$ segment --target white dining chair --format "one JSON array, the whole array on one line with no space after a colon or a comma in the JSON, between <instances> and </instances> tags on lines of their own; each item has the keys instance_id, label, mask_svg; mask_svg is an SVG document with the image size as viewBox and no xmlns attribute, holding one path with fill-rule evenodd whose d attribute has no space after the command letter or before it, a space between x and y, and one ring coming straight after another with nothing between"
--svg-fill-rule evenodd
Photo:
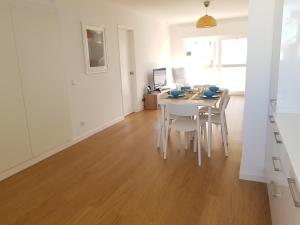
<instances>
[{"instance_id":1,"label":"white dining chair","mask_svg":"<svg viewBox=\"0 0 300 225\"><path fill-rule=\"evenodd\" d=\"M187 133L193 132L194 134L194 152L197 152L198 158L198 165L201 166L201 152L200 133L200 129L206 124L204 123L200 123L200 119L198 108L198 106L189 104L167 104L166 107L166 131L164 151L164 159L168 158L167 157L168 141L169 128L171 129L169 130L174 130L177 132L185 132L183 133L189 132ZM171 122L170 121L173 116L179 117ZM186 117L184 118L181 117Z\"/></svg>"},{"instance_id":2,"label":"white dining chair","mask_svg":"<svg viewBox=\"0 0 300 225\"><path fill-rule=\"evenodd\" d=\"M229 90L228 89L224 89L224 90L221 95L220 100L218 104L218 106L217 104L215 108L214 106L211 110L211 113L214 114L220 114L221 110L221 106L222 106L225 99L225 96L229 94ZM205 114L203 113L207 114L208 112L208 107L201 107L199 110L199 111L202 115L202 113Z\"/></svg>"},{"instance_id":3,"label":"white dining chair","mask_svg":"<svg viewBox=\"0 0 300 225\"><path fill-rule=\"evenodd\" d=\"M230 99L230 95L228 93L224 95L224 99L220 104L220 110L218 113L212 114L211 118L211 122L216 125L221 125L221 133L222 139L224 146L225 156L228 157L228 132L226 120L226 114L225 112ZM200 113L200 122L207 122L208 120L208 115L205 113Z\"/></svg>"},{"instance_id":4,"label":"white dining chair","mask_svg":"<svg viewBox=\"0 0 300 225\"><path fill-rule=\"evenodd\" d=\"M184 85L188 82L187 81L185 73L185 68L181 67L177 68L172 68L172 72L173 82L178 85Z\"/></svg>"},{"instance_id":5,"label":"white dining chair","mask_svg":"<svg viewBox=\"0 0 300 225\"><path fill-rule=\"evenodd\" d=\"M198 84L196 85L191 86L196 89L205 88L207 88L211 85L207 84L199 85Z\"/></svg>"},{"instance_id":6,"label":"white dining chair","mask_svg":"<svg viewBox=\"0 0 300 225\"><path fill-rule=\"evenodd\" d=\"M163 123L165 123L167 119L166 114L165 117L160 116L159 128L158 128L156 144L157 149L159 149L160 148L163 136L162 137L163 133ZM158 96L158 103L160 99L166 98L168 97L168 93L163 93ZM171 116L169 123L173 123L171 122L179 117L177 116L173 116L175 115ZM166 107L162 105L161 104L161 110L165 110L162 107Z\"/></svg>"}]
</instances>

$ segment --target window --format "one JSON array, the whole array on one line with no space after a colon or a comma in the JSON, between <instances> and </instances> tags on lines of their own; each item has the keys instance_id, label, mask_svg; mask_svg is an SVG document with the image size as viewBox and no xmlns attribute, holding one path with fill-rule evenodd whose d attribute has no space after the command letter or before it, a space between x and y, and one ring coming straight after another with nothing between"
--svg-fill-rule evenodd
<instances>
[{"instance_id":1,"label":"window","mask_svg":"<svg viewBox=\"0 0 300 225\"><path fill-rule=\"evenodd\" d=\"M186 61L187 79L190 84L215 84L227 88L231 91L245 91L246 66L247 46L247 38L228 38L224 39L218 38L205 38L207 39L199 38L184 39L184 48L186 55Z\"/></svg>"},{"instance_id":2,"label":"window","mask_svg":"<svg viewBox=\"0 0 300 225\"><path fill-rule=\"evenodd\" d=\"M246 66L247 46L247 39L245 38L241 38L237 39L225 39L221 40L221 66L226 67L242 66Z\"/></svg>"}]
</instances>

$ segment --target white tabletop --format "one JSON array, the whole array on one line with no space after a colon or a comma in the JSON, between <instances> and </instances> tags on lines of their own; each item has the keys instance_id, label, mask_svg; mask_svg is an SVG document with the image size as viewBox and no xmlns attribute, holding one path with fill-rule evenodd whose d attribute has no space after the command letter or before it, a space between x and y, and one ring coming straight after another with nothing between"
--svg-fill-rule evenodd
<instances>
[{"instance_id":1,"label":"white tabletop","mask_svg":"<svg viewBox=\"0 0 300 225\"><path fill-rule=\"evenodd\" d=\"M192 104L200 106L203 106L212 107L216 105L220 98L212 99L208 99L202 98L200 93L193 93L189 94L185 94L185 97L171 98L167 97L169 96L163 97L158 99L158 104L163 105L172 103L177 104ZM218 95L221 96L221 93Z\"/></svg>"}]
</instances>

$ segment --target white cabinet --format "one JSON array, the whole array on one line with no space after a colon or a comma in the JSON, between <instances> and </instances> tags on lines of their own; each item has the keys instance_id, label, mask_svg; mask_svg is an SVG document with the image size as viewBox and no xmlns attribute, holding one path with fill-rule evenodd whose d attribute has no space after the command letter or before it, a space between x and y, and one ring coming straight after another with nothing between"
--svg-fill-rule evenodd
<instances>
[{"instance_id":1,"label":"white cabinet","mask_svg":"<svg viewBox=\"0 0 300 225\"><path fill-rule=\"evenodd\" d=\"M277 95L277 112L286 113L300 113L300 105L299 100L300 90L299 86L300 82L300 39L300 0L284 0L283 14L282 21L281 41L280 50L280 63L279 63ZM275 61L273 67L278 65ZM273 76L276 77L276 74ZM274 50L275 52L278 50Z\"/></svg>"},{"instance_id":2,"label":"white cabinet","mask_svg":"<svg viewBox=\"0 0 300 225\"><path fill-rule=\"evenodd\" d=\"M282 28L282 24L283 4L284 0L277 0L275 1L274 20L273 36L272 49L271 70L270 91L270 99L277 99L277 95L278 81L279 73L280 55L280 51Z\"/></svg>"},{"instance_id":3,"label":"white cabinet","mask_svg":"<svg viewBox=\"0 0 300 225\"><path fill-rule=\"evenodd\" d=\"M25 163L20 168L30 164L30 160L43 154L54 150L58 147L67 143L71 140L71 125L69 109L68 91L67 78L64 72L62 54L59 18L57 11L51 4L38 3L38 1L16 1L4 0L0 2L0 25L1 29L0 56L0 156L0 179L18 170L20 164Z\"/></svg>"},{"instance_id":4,"label":"white cabinet","mask_svg":"<svg viewBox=\"0 0 300 225\"><path fill-rule=\"evenodd\" d=\"M67 82L63 64L62 53L61 33L59 22L59 17L55 8L51 6L26 2L25 4L17 3L13 5L12 10L16 42L21 76L23 83L23 92L27 113L29 129L33 153L36 156L55 148L66 143L71 140L71 125L69 107Z\"/></svg>"},{"instance_id":5,"label":"white cabinet","mask_svg":"<svg viewBox=\"0 0 300 225\"><path fill-rule=\"evenodd\" d=\"M300 114L299 119L295 120L290 119L288 123L286 121L289 116L284 117L285 121L281 122L277 125L273 119L269 121L268 128L268 136L266 160L266 174L268 186L268 190L272 220L273 225L300 225L300 188L299 181L295 172L298 169L292 161L298 162L295 156L290 153L299 151L289 143L294 142L298 143L299 138L294 139L295 135L291 135L291 130L296 131L298 126L300 126Z\"/></svg>"},{"instance_id":6,"label":"white cabinet","mask_svg":"<svg viewBox=\"0 0 300 225\"><path fill-rule=\"evenodd\" d=\"M13 31L10 13L10 5L5 1L0 1L0 25L1 29L0 56L0 172L4 171L14 166L31 158L32 157L30 148L28 131L26 121L24 104L21 89L21 85L17 63L16 49L14 44Z\"/></svg>"}]
</instances>

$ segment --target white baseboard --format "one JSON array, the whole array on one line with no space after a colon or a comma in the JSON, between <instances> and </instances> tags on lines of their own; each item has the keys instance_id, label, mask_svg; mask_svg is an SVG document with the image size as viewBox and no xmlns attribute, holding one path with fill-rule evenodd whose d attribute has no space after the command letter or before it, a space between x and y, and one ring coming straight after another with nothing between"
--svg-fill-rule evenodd
<instances>
[{"instance_id":1,"label":"white baseboard","mask_svg":"<svg viewBox=\"0 0 300 225\"><path fill-rule=\"evenodd\" d=\"M109 122L108 122L97 128L87 132L82 135L79 136L74 138L73 143L74 141L74 144L79 142L99 132L123 120L124 120L124 116L120 116L122 117L119 117Z\"/></svg>"},{"instance_id":2,"label":"white baseboard","mask_svg":"<svg viewBox=\"0 0 300 225\"><path fill-rule=\"evenodd\" d=\"M1 173L0 174L0 181L1 181L25 169L49 157L68 148L85 139L109 127L123 120L125 118L123 117L119 117L91 131L87 132L83 135L74 139L74 140L53 149L49 151L38 156L36 156L20 164Z\"/></svg>"},{"instance_id":3,"label":"white baseboard","mask_svg":"<svg viewBox=\"0 0 300 225\"><path fill-rule=\"evenodd\" d=\"M264 174L256 174L244 172L240 172L240 177L239 175L240 180L243 180L252 181L266 183L266 178Z\"/></svg>"},{"instance_id":4,"label":"white baseboard","mask_svg":"<svg viewBox=\"0 0 300 225\"><path fill-rule=\"evenodd\" d=\"M245 96L245 92L243 91L235 91L228 93L233 96Z\"/></svg>"},{"instance_id":5,"label":"white baseboard","mask_svg":"<svg viewBox=\"0 0 300 225\"><path fill-rule=\"evenodd\" d=\"M135 110L135 112L139 112L144 110L144 104L139 104Z\"/></svg>"}]
</instances>

